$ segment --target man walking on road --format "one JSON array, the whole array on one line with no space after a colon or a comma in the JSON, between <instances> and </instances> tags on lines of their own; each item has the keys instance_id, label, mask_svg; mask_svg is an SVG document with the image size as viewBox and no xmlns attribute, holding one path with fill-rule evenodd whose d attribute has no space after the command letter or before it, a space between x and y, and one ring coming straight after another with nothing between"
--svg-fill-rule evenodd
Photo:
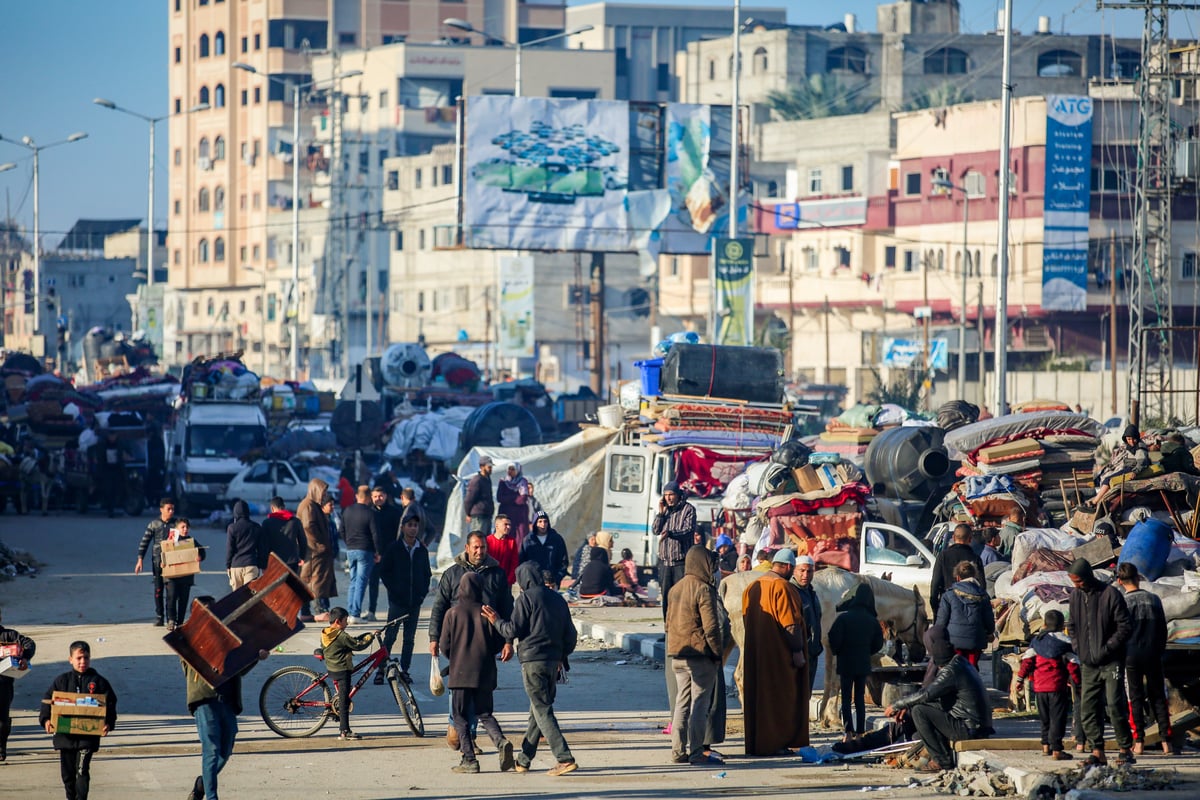
<instances>
[{"instance_id":1,"label":"man walking on road","mask_svg":"<svg viewBox=\"0 0 1200 800\"><path fill-rule=\"evenodd\" d=\"M723 631L718 609L719 601L714 584L714 574L706 548L691 548L685 558L685 575L671 590L669 615L666 626L666 653L670 658L677 687L672 724L672 753L674 762L703 766L722 764L723 760L714 755L705 755L706 733L714 692L717 686L727 631Z\"/></svg>"},{"instance_id":2,"label":"man walking on road","mask_svg":"<svg viewBox=\"0 0 1200 800\"><path fill-rule=\"evenodd\" d=\"M652 527L653 532L658 538L658 567L664 620L667 620L670 589L685 576L685 554L693 546L702 544L702 537L697 525L695 508L683 498L679 485L673 481L665 486Z\"/></svg>"},{"instance_id":3,"label":"man walking on road","mask_svg":"<svg viewBox=\"0 0 1200 800\"><path fill-rule=\"evenodd\" d=\"M558 670L566 668L567 660L576 647L577 635L566 601L560 595L543 584L540 565L527 560L517 567L516 574L521 593L514 604L511 620L502 620L494 609L485 604L482 613L507 641L519 639L517 652L521 665L524 687L530 701L530 714L520 753L516 759L516 771L528 771L537 752L539 740L544 736L558 764L548 772L554 777L577 770L576 761L562 734L553 706L556 696Z\"/></svg>"},{"instance_id":4,"label":"man walking on road","mask_svg":"<svg viewBox=\"0 0 1200 800\"><path fill-rule=\"evenodd\" d=\"M266 565L269 552L267 542L260 525L250 519L249 505L244 501L238 499L233 506L234 521L227 529L227 542L226 567L231 588L235 590L259 577Z\"/></svg>"},{"instance_id":5,"label":"man walking on road","mask_svg":"<svg viewBox=\"0 0 1200 800\"><path fill-rule=\"evenodd\" d=\"M362 610L372 566L381 559L374 547L378 536L376 524L376 512L371 502L369 487L362 485L357 488L355 504L348 507L342 512L342 535L350 570L347 608L350 624L356 624L365 620Z\"/></svg>"},{"instance_id":6,"label":"man walking on road","mask_svg":"<svg viewBox=\"0 0 1200 800\"><path fill-rule=\"evenodd\" d=\"M161 565L161 543L167 539L174 519L175 505L173 499L165 497L160 500L160 516L148 524L139 545L137 561L134 570L135 575L141 573L147 551L150 551L154 584L155 626L165 625L164 612L164 584Z\"/></svg>"},{"instance_id":7,"label":"man walking on road","mask_svg":"<svg viewBox=\"0 0 1200 800\"><path fill-rule=\"evenodd\" d=\"M1118 764L1135 764L1124 682L1126 647L1132 633L1130 614L1122 595L1117 589L1096 579L1088 560L1080 558L1073 562L1068 572L1074 588L1069 601L1069 616L1072 640L1080 663L1081 680L1080 699L1082 727L1093 752L1088 763L1105 764L1103 710L1107 706L1107 715L1112 724L1119 753Z\"/></svg>"},{"instance_id":8,"label":"man walking on road","mask_svg":"<svg viewBox=\"0 0 1200 800\"><path fill-rule=\"evenodd\" d=\"M387 490L384 485L377 483L371 492L371 502L376 514L375 518L376 530L375 551L380 557L372 567L368 587L368 615L371 620L376 619L380 581L380 561L390 546L400 538L400 532L402 511L390 502Z\"/></svg>"},{"instance_id":9,"label":"man walking on road","mask_svg":"<svg viewBox=\"0 0 1200 800\"><path fill-rule=\"evenodd\" d=\"M384 648L391 652L397 636L397 627L403 626L402 650L400 659L401 671L407 675L411 666L416 633L422 604L430 589L431 571L429 552L419 539L420 519L410 515L402 526L402 539L391 543L383 553L378 569L388 595L387 620L405 617L403 622L385 629L382 641ZM384 684L383 670L377 670L375 677L375 684Z\"/></svg>"},{"instance_id":10,"label":"man walking on road","mask_svg":"<svg viewBox=\"0 0 1200 800\"><path fill-rule=\"evenodd\" d=\"M307 543L302 526L294 514L286 509L284 501L281 497L275 496L270 501L271 510L261 526L269 552L274 553L292 570L298 573L303 562L307 560Z\"/></svg>"},{"instance_id":11,"label":"man walking on road","mask_svg":"<svg viewBox=\"0 0 1200 800\"><path fill-rule=\"evenodd\" d=\"M1129 562L1119 564L1117 576L1131 619L1132 632L1126 650L1125 668L1129 702L1132 713L1135 756L1143 753L1146 730L1145 706L1148 702L1157 724L1163 752L1170 754L1170 720L1165 692L1162 661L1167 643L1167 624L1161 600L1157 595L1139 588L1140 577L1136 566Z\"/></svg>"},{"instance_id":12,"label":"man walking on road","mask_svg":"<svg viewBox=\"0 0 1200 800\"><path fill-rule=\"evenodd\" d=\"M483 532L486 536L492 529L492 518L494 514L494 493L491 478L493 467L492 457L484 455L479 457L479 470L468 482L464 498L464 507L466 514L469 532Z\"/></svg>"}]
</instances>

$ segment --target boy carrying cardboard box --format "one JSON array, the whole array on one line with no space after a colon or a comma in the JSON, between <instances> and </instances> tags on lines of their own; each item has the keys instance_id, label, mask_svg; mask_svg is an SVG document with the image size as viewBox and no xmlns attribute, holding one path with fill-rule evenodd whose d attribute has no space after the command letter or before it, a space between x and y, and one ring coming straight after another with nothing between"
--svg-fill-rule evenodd
<instances>
[{"instance_id":1,"label":"boy carrying cardboard box","mask_svg":"<svg viewBox=\"0 0 1200 800\"><path fill-rule=\"evenodd\" d=\"M53 734L53 745L60 755L60 772L68 800L87 800L90 782L90 761L100 746L100 738L115 729L117 697L108 681L91 667L90 645L84 641L75 641L69 647L69 659L72 669L58 676L44 695L38 720L48 734Z\"/></svg>"},{"instance_id":2,"label":"boy carrying cardboard box","mask_svg":"<svg viewBox=\"0 0 1200 800\"><path fill-rule=\"evenodd\" d=\"M177 518L167 538L162 542L161 562L165 596L165 614L168 630L174 630L184 623L188 608L190 591L194 583L194 575L200 572L200 563L206 557L205 548L190 535L190 521L185 518Z\"/></svg>"}]
</instances>

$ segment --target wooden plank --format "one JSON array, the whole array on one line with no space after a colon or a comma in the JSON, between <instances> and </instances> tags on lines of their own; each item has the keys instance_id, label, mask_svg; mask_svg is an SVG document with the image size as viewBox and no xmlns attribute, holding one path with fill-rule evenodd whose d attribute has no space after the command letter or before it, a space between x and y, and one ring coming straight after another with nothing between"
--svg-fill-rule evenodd
<instances>
[{"instance_id":1,"label":"wooden plank","mask_svg":"<svg viewBox=\"0 0 1200 800\"><path fill-rule=\"evenodd\" d=\"M981 750L1010 751L1040 751L1041 747L1039 740L1035 738L990 738L986 739L977 739L963 740L954 742L954 751L959 752Z\"/></svg>"}]
</instances>

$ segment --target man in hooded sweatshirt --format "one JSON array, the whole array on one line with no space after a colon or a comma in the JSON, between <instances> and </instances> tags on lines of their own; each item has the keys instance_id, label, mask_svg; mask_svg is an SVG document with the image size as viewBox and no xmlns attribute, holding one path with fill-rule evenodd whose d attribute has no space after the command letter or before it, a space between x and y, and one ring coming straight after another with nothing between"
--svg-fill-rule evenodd
<instances>
[{"instance_id":1,"label":"man in hooded sweatshirt","mask_svg":"<svg viewBox=\"0 0 1200 800\"><path fill-rule=\"evenodd\" d=\"M511 617L513 606L513 597L504 572L497 561L488 555L486 536L482 531L474 531L468 535L464 550L443 573L435 593L430 613L429 632L429 651L435 659L441 654L440 639L443 621L457 598L463 574L474 573L480 578L483 603L493 608L504 620ZM457 751L460 746L458 731L452 721L447 731L447 745ZM501 661L511 660L514 651L511 642L506 641L500 651Z\"/></svg>"},{"instance_id":2,"label":"man in hooded sweatshirt","mask_svg":"<svg viewBox=\"0 0 1200 800\"><path fill-rule=\"evenodd\" d=\"M667 618L666 650L677 685L672 724L672 755L675 762L702 766L724 763L718 756L705 754L706 730L713 693L717 685L717 675L724 652L725 639L717 607L720 602L715 589L713 571L706 549L690 548L685 558L685 575L671 590L669 614Z\"/></svg>"},{"instance_id":3,"label":"man in hooded sweatshirt","mask_svg":"<svg viewBox=\"0 0 1200 800\"><path fill-rule=\"evenodd\" d=\"M538 512L529 535L522 542L519 557L520 562L532 561L537 563L542 571L550 571L556 586L568 575L569 561L566 544L561 535L551 526L549 516L544 512Z\"/></svg>"},{"instance_id":4,"label":"man in hooded sweatshirt","mask_svg":"<svg viewBox=\"0 0 1200 800\"><path fill-rule=\"evenodd\" d=\"M1091 763L1105 764L1103 709L1105 704L1119 750L1118 763L1127 764L1136 763L1132 750L1133 742L1124 685L1126 646L1133 632L1130 614L1120 590L1095 578L1090 562L1080 557L1074 561L1068 571L1074 588L1069 601L1070 634L1080 663L1081 680L1080 707L1083 731L1092 749Z\"/></svg>"},{"instance_id":5,"label":"man in hooded sweatshirt","mask_svg":"<svg viewBox=\"0 0 1200 800\"><path fill-rule=\"evenodd\" d=\"M1131 619L1132 633L1126 649L1125 671L1133 724L1134 755L1143 753L1145 736L1145 705L1149 704L1157 723L1163 752L1169 754L1171 750L1170 736L1170 721L1165 691L1162 660L1166 649L1168 632L1165 614L1160 597L1140 588L1140 576L1136 566L1128 561L1118 565L1117 576Z\"/></svg>"},{"instance_id":6,"label":"man in hooded sweatshirt","mask_svg":"<svg viewBox=\"0 0 1200 800\"><path fill-rule=\"evenodd\" d=\"M460 577L456 602L444 615L437 643L449 660L448 687L451 691L452 720L458 735L461 762L451 769L457 773L476 773L480 772L470 720L477 719L499 750L501 772L514 769L513 745L505 737L493 713L497 677L496 654L508 645L499 631L485 620L483 610L484 585L479 573L464 570Z\"/></svg>"},{"instance_id":7,"label":"man in hooded sweatshirt","mask_svg":"<svg viewBox=\"0 0 1200 800\"><path fill-rule=\"evenodd\" d=\"M276 496L270 499L271 510L261 526L269 551L275 554L292 570L298 573L303 563L307 558L307 544L302 525L296 516L288 510L282 497Z\"/></svg>"},{"instance_id":8,"label":"man in hooded sweatshirt","mask_svg":"<svg viewBox=\"0 0 1200 800\"><path fill-rule=\"evenodd\" d=\"M322 507L328 498L328 484L319 478L310 479L305 497L298 506L296 516L302 525L309 557L302 566L301 576L315 599L318 613L314 616L309 602L304 604L300 617L301 621L328 621L329 600L337 595L336 577L334 571L334 555L329 520Z\"/></svg>"},{"instance_id":9,"label":"man in hooded sweatshirt","mask_svg":"<svg viewBox=\"0 0 1200 800\"><path fill-rule=\"evenodd\" d=\"M269 553L268 544L260 525L250 519L249 505L244 501L238 499L233 506L233 522L227 527L227 542L226 567L231 587L235 590L259 577L266 564Z\"/></svg>"},{"instance_id":10,"label":"man in hooded sweatshirt","mask_svg":"<svg viewBox=\"0 0 1200 800\"><path fill-rule=\"evenodd\" d=\"M670 589L685 575L685 555L690 548L703 543L703 538L698 527L695 508L685 500L678 483L670 482L664 487L657 514L652 523L652 531L658 538L658 564L664 621L667 617Z\"/></svg>"},{"instance_id":11,"label":"man in hooded sweatshirt","mask_svg":"<svg viewBox=\"0 0 1200 800\"><path fill-rule=\"evenodd\" d=\"M995 621L990 599L980 583L980 576L976 572L976 565L970 561L960 561L954 569L955 583L942 595L936 617L936 624L947 630L950 641L957 653L966 657L972 666L977 668L981 653L993 636L995 629Z\"/></svg>"},{"instance_id":12,"label":"man in hooded sweatshirt","mask_svg":"<svg viewBox=\"0 0 1200 800\"><path fill-rule=\"evenodd\" d=\"M836 668L841 684L841 712L846 741L865 732L865 695L866 681L872 670L871 656L883 647L883 637L875 606L873 591L869 583L863 579L836 608L838 614L829 631L830 648L836 660ZM851 707L852 701L855 713L852 718Z\"/></svg>"},{"instance_id":13,"label":"man in hooded sweatshirt","mask_svg":"<svg viewBox=\"0 0 1200 800\"><path fill-rule=\"evenodd\" d=\"M537 752L539 741L544 736L558 764L548 772L553 776L564 775L577 769L576 761L562 734L553 706L556 696L558 671L567 668L568 658L576 646L577 635L566 601L555 591L542 585L540 564L526 560L517 567L516 576L521 592L514 604L511 620L502 620L491 606L483 606L483 614L506 640L519 639L517 654L521 664L524 687L530 701L530 716L515 767L518 772L528 771Z\"/></svg>"}]
</instances>

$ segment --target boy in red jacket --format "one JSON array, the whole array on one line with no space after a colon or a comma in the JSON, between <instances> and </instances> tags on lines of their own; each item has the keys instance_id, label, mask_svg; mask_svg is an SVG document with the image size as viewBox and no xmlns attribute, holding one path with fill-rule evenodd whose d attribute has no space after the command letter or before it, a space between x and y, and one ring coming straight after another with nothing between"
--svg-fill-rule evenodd
<instances>
[{"instance_id":1,"label":"boy in red jacket","mask_svg":"<svg viewBox=\"0 0 1200 800\"><path fill-rule=\"evenodd\" d=\"M1065 621L1061 611L1049 610L1044 617L1044 630L1033 638L1030 646L1022 656L1017 685L1021 689L1026 679L1032 677L1041 726L1041 738L1043 753L1057 760L1071 760L1072 756L1063 750L1063 739L1071 705L1070 684L1078 686L1080 682L1079 665L1069 638L1062 632Z\"/></svg>"}]
</instances>

